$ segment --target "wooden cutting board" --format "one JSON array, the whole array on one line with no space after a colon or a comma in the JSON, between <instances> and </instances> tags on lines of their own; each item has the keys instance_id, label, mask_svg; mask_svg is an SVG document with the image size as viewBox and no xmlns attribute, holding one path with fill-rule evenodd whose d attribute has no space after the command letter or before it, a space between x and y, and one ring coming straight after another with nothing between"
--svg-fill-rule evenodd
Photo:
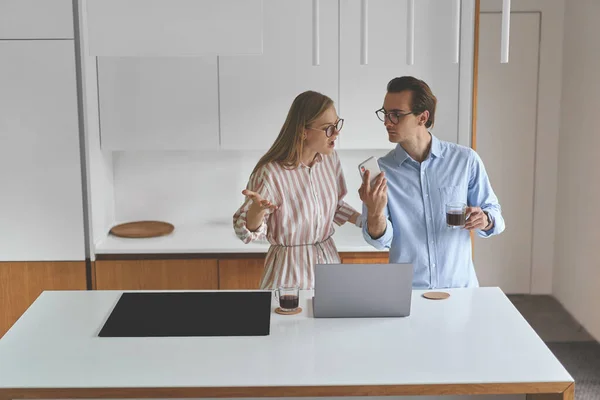
<instances>
[{"instance_id":1,"label":"wooden cutting board","mask_svg":"<svg viewBox=\"0 0 600 400\"><path fill-rule=\"evenodd\" d=\"M164 236L172 233L174 229L174 225L161 221L136 221L115 225L109 232L115 236L126 238L148 238Z\"/></svg>"}]
</instances>

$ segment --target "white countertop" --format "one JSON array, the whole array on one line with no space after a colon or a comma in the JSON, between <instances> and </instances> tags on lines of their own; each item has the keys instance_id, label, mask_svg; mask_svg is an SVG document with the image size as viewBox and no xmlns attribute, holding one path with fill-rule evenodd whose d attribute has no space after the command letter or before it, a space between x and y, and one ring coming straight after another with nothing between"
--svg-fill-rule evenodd
<instances>
[{"instance_id":1,"label":"white countertop","mask_svg":"<svg viewBox=\"0 0 600 400\"><path fill-rule=\"evenodd\" d=\"M411 316L403 318L346 319L313 319L309 302L311 291L303 292L301 302L305 312L294 316L271 315L271 335L256 337L120 338L101 338L97 335L122 292L106 291L44 292L0 341L0 388L139 388L328 386L347 385L412 385L553 382L573 382L572 378L501 291L497 288L450 289L451 297L440 302L422 298L423 291L414 291Z\"/></svg>"},{"instance_id":2,"label":"white countertop","mask_svg":"<svg viewBox=\"0 0 600 400\"><path fill-rule=\"evenodd\" d=\"M245 244L235 235L232 224L220 224L199 223L193 224L176 225L174 232L167 236L155 238L133 239L116 237L110 234L104 240L96 244L96 254L161 254L178 253L182 254L193 253L266 253L269 247L268 241L257 241ZM339 252L377 252L378 250L366 243L362 235L361 229L349 223L339 226L335 225L335 232L333 237Z\"/></svg>"}]
</instances>

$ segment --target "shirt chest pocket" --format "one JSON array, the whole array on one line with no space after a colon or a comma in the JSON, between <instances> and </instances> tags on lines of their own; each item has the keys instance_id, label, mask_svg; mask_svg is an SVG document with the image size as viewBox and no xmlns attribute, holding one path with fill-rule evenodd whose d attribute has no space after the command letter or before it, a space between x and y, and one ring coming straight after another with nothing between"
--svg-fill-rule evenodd
<instances>
[{"instance_id":1,"label":"shirt chest pocket","mask_svg":"<svg viewBox=\"0 0 600 400\"><path fill-rule=\"evenodd\" d=\"M439 188L440 202L440 208L444 214L446 210L446 204L451 203L461 202L467 204L467 192L464 187L460 185L454 186L447 186Z\"/></svg>"}]
</instances>

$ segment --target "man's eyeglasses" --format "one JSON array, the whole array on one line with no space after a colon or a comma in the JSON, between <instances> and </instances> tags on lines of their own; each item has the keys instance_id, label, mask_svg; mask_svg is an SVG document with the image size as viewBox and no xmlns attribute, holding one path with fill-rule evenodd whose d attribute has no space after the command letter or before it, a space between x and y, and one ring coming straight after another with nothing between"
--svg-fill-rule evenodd
<instances>
[{"instance_id":1,"label":"man's eyeglasses","mask_svg":"<svg viewBox=\"0 0 600 400\"><path fill-rule=\"evenodd\" d=\"M407 115L409 115L413 113L414 112L409 112L403 113L396 111L387 112L382 108L375 112L378 118L383 122L385 122L386 117L387 117L393 125L398 124L401 118Z\"/></svg>"},{"instance_id":2,"label":"man's eyeglasses","mask_svg":"<svg viewBox=\"0 0 600 400\"><path fill-rule=\"evenodd\" d=\"M335 124L327 126L325 129L319 129L307 127L305 128L319 131L324 131L327 137L331 137L337 130L337 132L341 131L342 127L343 127L344 119L339 119Z\"/></svg>"}]
</instances>

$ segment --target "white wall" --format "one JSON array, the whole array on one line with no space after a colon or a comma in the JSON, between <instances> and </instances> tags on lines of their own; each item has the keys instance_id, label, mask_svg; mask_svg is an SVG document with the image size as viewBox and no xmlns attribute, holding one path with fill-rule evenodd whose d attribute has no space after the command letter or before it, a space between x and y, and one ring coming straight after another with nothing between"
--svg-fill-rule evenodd
<instances>
[{"instance_id":1,"label":"white wall","mask_svg":"<svg viewBox=\"0 0 600 400\"><path fill-rule=\"evenodd\" d=\"M557 163L561 90L563 22L565 0L513 0L511 4L512 12L541 12L539 78L537 110L531 110L537 117L534 172L535 180L533 210L533 226L531 272L531 294L550 294L552 289L554 257L555 221L553 217L556 207L557 179ZM499 12L502 8L502 0L481 0L481 12ZM510 234L511 221L506 221L507 229L504 235ZM512 154L501 154L508 161ZM500 63L500 52L496 58ZM478 132L479 137L486 133ZM511 145L519 146L518 142ZM508 114L505 118L512 118Z\"/></svg>"},{"instance_id":2,"label":"white wall","mask_svg":"<svg viewBox=\"0 0 600 400\"><path fill-rule=\"evenodd\" d=\"M481 238L475 235L473 262L481 286L498 285L504 292L512 294L531 293L534 224L533 220L537 131L538 85L541 12L511 13L511 23L510 63L504 64L499 62L501 47L501 12L481 13L480 24L477 112L477 151L484 163L493 188L498 197L507 226L504 234L491 238ZM547 275L551 275L552 267L550 263ZM507 154L511 154L511 160L507 162Z\"/></svg>"},{"instance_id":3,"label":"white wall","mask_svg":"<svg viewBox=\"0 0 600 400\"><path fill-rule=\"evenodd\" d=\"M245 187L250 173L263 152L222 151L218 152L164 152L114 152L114 186L117 222L145 219L160 219L179 225L202 223L209 225L231 226L233 214L242 203L244 198L241 192ZM360 185L360 179L357 167L358 163L373 155L379 157L385 155L389 150L339 150L348 188L347 202L359 210L361 206L357 191ZM386 134L382 126L382 135Z\"/></svg>"},{"instance_id":4,"label":"white wall","mask_svg":"<svg viewBox=\"0 0 600 400\"><path fill-rule=\"evenodd\" d=\"M600 145L600 129L597 119L600 108L600 43L600 25L597 20L600 15L600 3L596 0L579 0L566 2L562 94L562 106L560 132L558 172L558 189L556 217L556 259L553 290L556 297L566 308L596 339L600 340L600 260L597 249L600 244L600 167L597 162Z\"/></svg>"}]
</instances>

